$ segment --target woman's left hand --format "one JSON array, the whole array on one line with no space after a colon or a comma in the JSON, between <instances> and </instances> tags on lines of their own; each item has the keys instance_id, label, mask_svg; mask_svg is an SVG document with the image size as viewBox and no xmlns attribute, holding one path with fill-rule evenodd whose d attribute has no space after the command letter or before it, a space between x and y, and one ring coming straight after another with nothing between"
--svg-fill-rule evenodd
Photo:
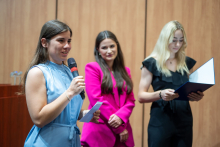
<instances>
[{"instance_id":1,"label":"woman's left hand","mask_svg":"<svg viewBox=\"0 0 220 147\"><path fill-rule=\"evenodd\" d=\"M193 92L188 95L188 98L192 101L198 101L202 99L204 95L203 92L197 91L197 93L195 93Z\"/></svg>"},{"instance_id":2,"label":"woman's left hand","mask_svg":"<svg viewBox=\"0 0 220 147\"><path fill-rule=\"evenodd\" d=\"M99 123L98 119L99 121L100 112L102 111L98 110L94 113L93 112L93 117L90 122L97 123Z\"/></svg>"},{"instance_id":3,"label":"woman's left hand","mask_svg":"<svg viewBox=\"0 0 220 147\"><path fill-rule=\"evenodd\" d=\"M124 121L120 120L122 119L117 116L118 115L112 114L110 117L108 122L110 126L116 128L120 126L123 122Z\"/></svg>"}]
</instances>

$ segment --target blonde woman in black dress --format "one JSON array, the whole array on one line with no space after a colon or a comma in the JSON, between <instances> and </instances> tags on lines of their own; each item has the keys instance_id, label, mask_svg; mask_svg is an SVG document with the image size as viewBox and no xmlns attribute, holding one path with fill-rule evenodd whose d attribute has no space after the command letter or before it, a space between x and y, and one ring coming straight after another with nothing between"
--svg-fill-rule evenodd
<instances>
[{"instance_id":1,"label":"blonde woman in black dress","mask_svg":"<svg viewBox=\"0 0 220 147\"><path fill-rule=\"evenodd\" d=\"M142 62L143 66L141 73L141 78L140 82L139 87L138 99L140 103L147 103L152 102L149 125L148 126L148 147L192 147L192 129L193 123L192 114L190 106L189 101L187 101L173 100L179 97L178 93L174 93L175 89L179 88L183 84L188 81L188 75L193 72L193 67L197 61L185 55L185 49L187 45L187 41L185 32L183 26L177 21L171 21L163 27L158 40L152 53ZM204 95L202 92L198 91L197 93L192 93L188 95L190 101L198 101L202 99ZM147 92L151 84L155 92Z\"/></svg>"}]
</instances>

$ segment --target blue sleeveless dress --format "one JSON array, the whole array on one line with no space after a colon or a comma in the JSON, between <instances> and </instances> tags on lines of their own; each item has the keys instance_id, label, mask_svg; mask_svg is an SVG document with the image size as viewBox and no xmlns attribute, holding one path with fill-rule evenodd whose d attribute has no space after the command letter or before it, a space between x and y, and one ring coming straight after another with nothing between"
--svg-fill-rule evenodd
<instances>
[{"instance_id":1,"label":"blue sleeveless dress","mask_svg":"<svg viewBox=\"0 0 220 147\"><path fill-rule=\"evenodd\" d=\"M76 124L81 108L83 101L80 95L73 97L72 99L58 117L53 120L53 121L46 125L42 128L38 128L38 127L34 125L28 135L25 141L24 147L81 147L80 141L79 134L80 136L80 131ZM44 64L40 64L32 67L38 67L43 72L46 84L47 96L47 104L52 102L68 89L73 78L73 76L69 68L63 64L61 65L56 64L50 61L49 61Z\"/></svg>"}]
</instances>

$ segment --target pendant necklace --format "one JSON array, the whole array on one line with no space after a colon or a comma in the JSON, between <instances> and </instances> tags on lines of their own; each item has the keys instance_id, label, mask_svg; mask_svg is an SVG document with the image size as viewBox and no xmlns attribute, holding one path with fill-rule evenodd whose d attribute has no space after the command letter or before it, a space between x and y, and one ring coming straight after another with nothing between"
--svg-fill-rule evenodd
<instances>
[{"instance_id":1,"label":"pendant necklace","mask_svg":"<svg viewBox=\"0 0 220 147\"><path fill-rule=\"evenodd\" d=\"M171 60L173 61L169 61L170 63L171 65L172 63L175 59Z\"/></svg>"}]
</instances>

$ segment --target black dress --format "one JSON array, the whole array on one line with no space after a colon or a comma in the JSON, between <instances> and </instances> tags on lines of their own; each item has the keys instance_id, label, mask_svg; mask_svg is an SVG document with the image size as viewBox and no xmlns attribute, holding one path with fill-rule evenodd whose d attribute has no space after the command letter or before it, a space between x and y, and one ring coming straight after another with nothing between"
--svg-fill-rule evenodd
<instances>
[{"instance_id":1,"label":"black dress","mask_svg":"<svg viewBox=\"0 0 220 147\"><path fill-rule=\"evenodd\" d=\"M193 122L191 109L188 101L181 101L179 100L165 101L161 99L152 103L150 115L150 119L148 127L148 146L151 147L192 147L192 128ZM183 84L188 81L188 76L186 72L182 75L178 72L171 72L172 76L167 77L157 70L156 64L156 60L152 57L142 62L143 64L153 75L152 83L151 83L154 90L155 91L166 89L175 89L179 88ZM186 64L189 70L195 65L196 61L189 57L186 57Z\"/></svg>"}]
</instances>

